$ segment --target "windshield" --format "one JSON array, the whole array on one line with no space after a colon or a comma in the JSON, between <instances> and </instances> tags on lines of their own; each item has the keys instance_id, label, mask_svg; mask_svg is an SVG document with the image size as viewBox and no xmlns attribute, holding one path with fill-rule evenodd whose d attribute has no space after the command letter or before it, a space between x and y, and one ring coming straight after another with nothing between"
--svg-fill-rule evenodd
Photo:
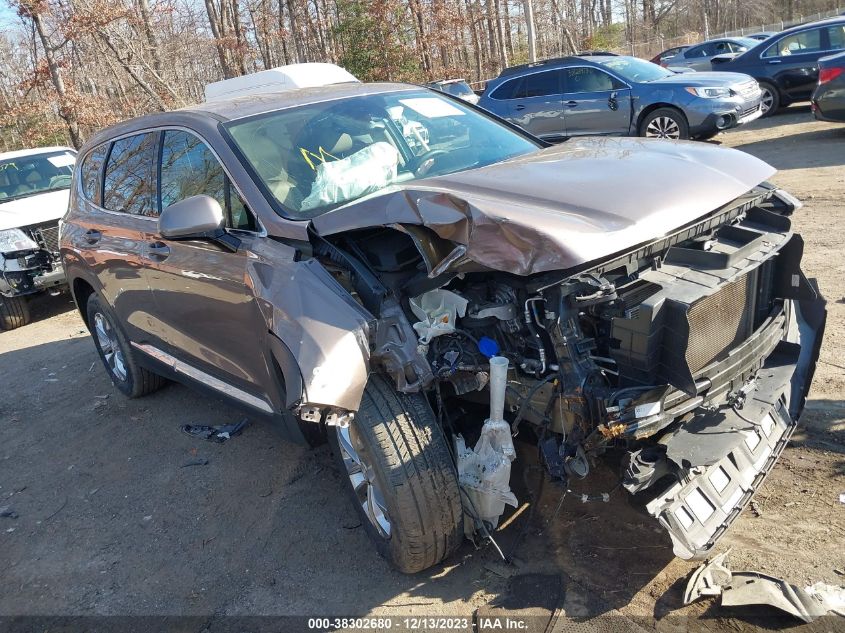
<instances>
[{"instance_id":1,"label":"windshield","mask_svg":"<svg viewBox=\"0 0 845 633\"><path fill-rule=\"evenodd\" d=\"M296 219L312 218L349 201L378 192L390 186L432 176L447 174L485 166L536 151L538 145L515 131L467 106L429 91L401 91L348 98L285 109L230 123L226 126L242 153L268 191L280 204L286 216Z\"/></svg>"},{"instance_id":2,"label":"windshield","mask_svg":"<svg viewBox=\"0 0 845 633\"><path fill-rule=\"evenodd\" d=\"M16 199L56 190L69 189L71 182L75 155L68 151L56 151L47 153L32 155L10 159L0 160L0 204Z\"/></svg>"},{"instance_id":3,"label":"windshield","mask_svg":"<svg viewBox=\"0 0 845 633\"><path fill-rule=\"evenodd\" d=\"M643 82L647 82L671 76L675 73L649 61L643 60L637 58L621 56L596 60L617 73L627 80L634 83Z\"/></svg>"}]
</instances>

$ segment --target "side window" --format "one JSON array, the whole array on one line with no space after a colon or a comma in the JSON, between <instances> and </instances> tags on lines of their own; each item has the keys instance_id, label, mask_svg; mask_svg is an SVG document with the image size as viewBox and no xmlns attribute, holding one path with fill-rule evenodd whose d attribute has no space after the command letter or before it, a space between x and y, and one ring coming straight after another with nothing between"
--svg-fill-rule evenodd
<instances>
[{"instance_id":1,"label":"side window","mask_svg":"<svg viewBox=\"0 0 845 633\"><path fill-rule=\"evenodd\" d=\"M828 50L836 50L845 49L845 24L837 24L826 28L829 42Z\"/></svg>"},{"instance_id":2,"label":"side window","mask_svg":"<svg viewBox=\"0 0 845 633\"><path fill-rule=\"evenodd\" d=\"M608 92L625 86L620 82L616 80L608 74L596 68L584 67L566 68L565 85L565 93L572 93L599 92Z\"/></svg>"},{"instance_id":3,"label":"side window","mask_svg":"<svg viewBox=\"0 0 845 633\"><path fill-rule=\"evenodd\" d=\"M560 80L560 71L555 70L531 74L525 77L524 81L523 96L528 97L547 96L561 93Z\"/></svg>"},{"instance_id":4,"label":"side window","mask_svg":"<svg viewBox=\"0 0 845 633\"><path fill-rule=\"evenodd\" d=\"M183 131L169 130L164 132L161 150L160 195L160 206L162 210L179 201L192 196L203 194L215 198L220 204L227 216L227 227L244 230L255 230L255 222L252 216L231 186L222 166L213 153L198 137Z\"/></svg>"},{"instance_id":5,"label":"side window","mask_svg":"<svg viewBox=\"0 0 845 633\"><path fill-rule=\"evenodd\" d=\"M106 143L95 148L86 156L80 170L80 176L84 195L86 199L98 205L102 204L101 195L102 191L101 182L101 173L103 163L107 154L108 144Z\"/></svg>"},{"instance_id":6,"label":"side window","mask_svg":"<svg viewBox=\"0 0 845 633\"><path fill-rule=\"evenodd\" d=\"M103 205L106 209L138 215L154 217L158 215L154 199L154 170L156 137L156 133L145 133L117 140L113 142L106 167L104 182L104 194Z\"/></svg>"},{"instance_id":7,"label":"side window","mask_svg":"<svg viewBox=\"0 0 845 633\"><path fill-rule=\"evenodd\" d=\"M521 91L522 78L517 78L505 82L493 91L490 96L494 99L501 100L516 99Z\"/></svg>"},{"instance_id":8,"label":"side window","mask_svg":"<svg viewBox=\"0 0 845 633\"><path fill-rule=\"evenodd\" d=\"M821 50L821 29L813 29L806 31L800 32L780 39L771 46L764 52L763 57L772 57L787 56L799 54L816 52Z\"/></svg>"},{"instance_id":9,"label":"side window","mask_svg":"<svg viewBox=\"0 0 845 633\"><path fill-rule=\"evenodd\" d=\"M725 54L733 52L732 43L726 42L716 42L713 47L713 55Z\"/></svg>"},{"instance_id":10,"label":"side window","mask_svg":"<svg viewBox=\"0 0 845 633\"><path fill-rule=\"evenodd\" d=\"M688 59L692 59L711 56L715 54L713 44L705 44L699 46L693 47L684 52L684 56Z\"/></svg>"}]
</instances>

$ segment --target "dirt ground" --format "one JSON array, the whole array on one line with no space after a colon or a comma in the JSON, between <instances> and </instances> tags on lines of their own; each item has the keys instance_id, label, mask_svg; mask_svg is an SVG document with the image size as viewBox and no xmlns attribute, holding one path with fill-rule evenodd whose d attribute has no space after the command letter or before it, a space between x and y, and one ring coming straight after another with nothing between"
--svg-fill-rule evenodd
<instances>
[{"instance_id":1,"label":"dirt ground","mask_svg":"<svg viewBox=\"0 0 845 633\"><path fill-rule=\"evenodd\" d=\"M240 420L244 415L222 403L174 384L146 399L127 401L111 386L95 355L94 346L67 296L39 299L34 323L17 331L0 333L0 506L10 506L19 518L0 518L0 615L196 615L203 625L190 630L219 630L230 615L279 615L336 616L405 614L473 617L473 613L537 614L542 631L553 608L561 617L548 628L574 630L571 618L584 618L576 630L745 631L757 626L794 629L795 621L766 610L729 610L709 600L683 608L682 593L693 564L673 558L667 535L617 492L608 503L585 504L547 483L536 502L497 533L499 544L516 559L512 566L503 565L493 547L474 548L468 543L446 564L414 576L400 575L377 557L340 486L345 485L326 447L313 451L280 441L266 425L255 422L241 435L220 446L188 437L178 429L184 423L217 424ZM756 511L747 509L717 549L732 547L732 568L759 570L802 586L820 581L845 585L845 506L838 501L845 484L845 125L817 123L804 106L718 137L722 144L752 153L780 169L774 180L806 203L794 220L807 245L803 268L818 281L829 302L828 327L815 382L802 425L775 470L756 496ZM540 473L530 465L533 449L525 446L513 482L521 502L530 502ZM598 491L613 487L615 472L606 466L588 480ZM845 618L795 628L810 631L845 630ZM207 465L185 466L198 458L208 459Z\"/></svg>"}]
</instances>

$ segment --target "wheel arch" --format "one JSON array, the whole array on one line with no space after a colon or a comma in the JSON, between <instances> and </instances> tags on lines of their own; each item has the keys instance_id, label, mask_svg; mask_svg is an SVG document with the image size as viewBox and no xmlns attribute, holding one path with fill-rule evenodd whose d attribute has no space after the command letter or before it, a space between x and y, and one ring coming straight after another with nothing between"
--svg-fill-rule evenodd
<instances>
[{"instance_id":1,"label":"wheel arch","mask_svg":"<svg viewBox=\"0 0 845 633\"><path fill-rule=\"evenodd\" d=\"M646 117L656 110L663 108L671 109L679 113L684 119L687 124L689 123L685 113L684 113L683 109L674 104L667 102L661 101L649 105L643 108L637 119L635 133L639 136L642 124Z\"/></svg>"}]
</instances>

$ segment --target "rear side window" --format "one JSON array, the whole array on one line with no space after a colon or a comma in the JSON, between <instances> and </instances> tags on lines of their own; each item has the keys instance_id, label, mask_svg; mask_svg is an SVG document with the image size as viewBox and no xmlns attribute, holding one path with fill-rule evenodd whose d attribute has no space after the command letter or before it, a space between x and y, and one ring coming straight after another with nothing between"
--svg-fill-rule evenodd
<instances>
[{"instance_id":1,"label":"rear side window","mask_svg":"<svg viewBox=\"0 0 845 633\"><path fill-rule=\"evenodd\" d=\"M715 55L715 46L711 43L689 48L684 53L684 57L690 59L694 58L707 57Z\"/></svg>"},{"instance_id":2,"label":"rear side window","mask_svg":"<svg viewBox=\"0 0 845 633\"><path fill-rule=\"evenodd\" d=\"M816 52L821 50L821 29L813 29L788 36L780 39L771 46L764 52L763 57L772 57L787 56L799 54Z\"/></svg>"},{"instance_id":3,"label":"rear side window","mask_svg":"<svg viewBox=\"0 0 845 633\"><path fill-rule=\"evenodd\" d=\"M83 193L86 199L98 205L102 204L101 195L102 191L101 182L101 178L102 166L108 151L108 144L103 144L92 150L85 158L80 171Z\"/></svg>"},{"instance_id":4,"label":"rear side window","mask_svg":"<svg viewBox=\"0 0 845 633\"><path fill-rule=\"evenodd\" d=\"M826 28L828 35L829 45L828 50L834 50L845 49L845 24L837 24Z\"/></svg>"},{"instance_id":5,"label":"rear side window","mask_svg":"<svg viewBox=\"0 0 845 633\"><path fill-rule=\"evenodd\" d=\"M158 213L154 200L155 185L154 174L156 137L156 133L145 133L114 141L107 162L104 181L104 196L103 205L106 209L138 215L156 217Z\"/></svg>"},{"instance_id":6,"label":"rear side window","mask_svg":"<svg viewBox=\"0 0 845 633\"><path fill-rule=\"evenodd\" d=\"M562 73L558 70L536 73L526 76L522 88L522 94L518 95L520 97L533 97L555 95L561 93L560 77Z\"/></svg>"},{"instance_id":7,"label":"rear side window","mask_svg":"<svg viewBox=\"0 0 845 633\"><path fill-rule=\"evenodd\" d=\"M169 130L164 132L161 149L160 202L162 210L175 203L194 195L208 195L219 202L227 217L227 227L244 230L255 230L255 221L233 188L222 166L208 146L195 135L180 130Z\"/></svg>"}]
</instances>

